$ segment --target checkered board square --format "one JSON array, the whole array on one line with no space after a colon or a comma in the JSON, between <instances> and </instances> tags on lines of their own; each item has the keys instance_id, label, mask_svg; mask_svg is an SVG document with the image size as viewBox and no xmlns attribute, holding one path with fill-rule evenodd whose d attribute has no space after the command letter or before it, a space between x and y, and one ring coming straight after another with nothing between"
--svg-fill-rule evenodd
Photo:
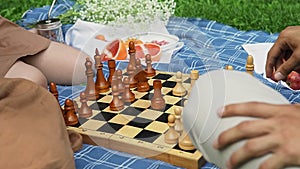
<instances>
[{"instance_id":1,"label":"checkered board square","mask_svg":"<svg viewBox=\"0 0 300 169\"><path fill-rule=\"evenodd\" d=\"M139 92L135 89L132 89L136 99L130 103L125 103L124 109L117 111L111 111L109 105L112 99L111 89L105 93L100 93L99 99L95 101L88 101L88 105L92 108L93 112L92 116L88 118L79 118L79 124L75 127L69 127L76 130L85 136L89 137L89 142L109 148L146 157L154 158L168 162L172 164L188 168L197 168L204 163L201 153L197 150L191 150L187 151L182 149L176 144L167 144L164 140L164 135L169 128L167 119L169 114L174 114L174 109L178 107L182 108L184 104L188 99L188 96L179 97L172 94L172 90L175 86L177 82L176 81L175 73L169 72L157 72L155 76L147 78L151 89L147 92ZM162 81L162 94L166 103L164 111L159 111L151 109L151 99L154 93L153 86L153 81L158 79ZM183 86L188 90L190 87L190 75L186 74L182 75ZM73 99L75 100L80 108L80 98ZM128 75L124 72L123 72L123 77Z\"/></svg>"}]
</instances>

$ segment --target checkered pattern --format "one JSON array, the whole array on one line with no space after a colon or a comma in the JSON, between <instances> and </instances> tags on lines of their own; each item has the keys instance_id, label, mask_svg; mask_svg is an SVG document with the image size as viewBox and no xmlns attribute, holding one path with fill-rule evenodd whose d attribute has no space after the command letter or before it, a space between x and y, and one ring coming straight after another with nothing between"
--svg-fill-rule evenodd
<instances>
[{"instance_id":1,"label":"checkered pattern","mask_svg":"<svg viewBox=\"0 0 300 169\"><path fill-rule=\"evenodd\" d=\"M155 150L156 147L159 151L164 150L162 151L173 149L176 151L184 151L190 158L194 157L195 161L199 160L201 156L197 156L196 150L185 151L180 148L178 144L167 144L164 140L164 133L169 129L168 122L168 117L170 113L174 113L174 108L182 108L187 98L187 92L183 97L173 95L172 90L176 84L176 80L175 73L157 72L155 76L149 78L148 82L150 86L150 90L147 92L138 92L135 88L133 91L135 94L135 100L129 103L125 103L124 109L117 111L112 111L109 106L112 99L112 93L110 89L107 93L100 94L98 101L88 101L88 105L92 108L93 112L92 116L88 118L79 118L80 123L77 127L85 131L89 130L101 137L101 135L106 138L111 138L117 136L123 136L127 138L126 140L121 139L120 142L128 143L128 141L132 143L138 144L142 143L143 145ZM162 94L166 104L164 110L160 111L151 109L151 98L153 97L154 91L152 84L154 80L160 80L162 84ZM187 74L182 75L183 86L188 90L190 86L190 75ZM80 108L79 97L74 99L78 104Z\"/></svg>"},{"instance_id":2,"label":"checkered pattern","mask_svg":"<svg viewBox=\"0 0 300 169\"><path fill-rule=\"evenodd\" d=\"M241 44L250 44L266 42L274 42L279 34L271 34L261 31L241 31L226 25L221 24L214 21L197 18L178 18L174 17L169 20L167 27L170 34L174 34L180 38L180 41L184 42L184 47L173 56L170 64L154 64L153 67L158 70L165 71L180 71L186 73L193 69L198 70L202 74L210 70L218 69L222 68L226 65L232 65L236 70L245 71L245 65L247 54L242 48ZM85 145L83 149L74 155L76 160L77 168L164 168L173 168L167 164L163 164L159 161L148 161L139 157L128 155L94 146ZM275 89L288 99L292 103L296 103L300 102L300 91L291 91L280 83L274 84L263 78L263 75L255 73L254 76L267 85ZM49 6L31 9L24 14L23 19L18 22L21 26L29 25L39 20L46 19ZM68 87L62 86L58 86L60 103L63 104L66 98L76 98L85 86L74 86ZM71 7L74 3L73 1L63 0L58 0L53 12L53 16L57 16ZM126 63L117 63L117 69L123 69L126 67ZM63 25L64 34L69 29L71 25ZM217 168L208 163L202 168ZM108 71L107 65L104 65L104 72L107 76ZM114 161L110 159L118 159Z\"/></svg>"}]
</instances>

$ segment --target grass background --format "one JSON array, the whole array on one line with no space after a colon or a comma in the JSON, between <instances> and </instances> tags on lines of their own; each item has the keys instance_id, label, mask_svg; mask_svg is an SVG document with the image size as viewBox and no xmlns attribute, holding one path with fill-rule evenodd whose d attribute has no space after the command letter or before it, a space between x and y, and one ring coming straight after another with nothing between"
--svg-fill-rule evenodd
<instances>
[{"instance_id":1,"label":"grass background","mask_svg":"<svg viewBox=\"0 0 300 169\"><path fill-rule=\"evenodd\" d=\"M228 25L232 26L240 30L263 30L272 33L279 32L287 26L300 24L300 0L175 0L177 4L175 14L175 16L186 17L197 17L216 21ZM1 15L13 21L19 20L24 12L30 8L41 7L45 5L51 5L52 0L0 0L0 15Z\"/></svg>"}]
</instances>

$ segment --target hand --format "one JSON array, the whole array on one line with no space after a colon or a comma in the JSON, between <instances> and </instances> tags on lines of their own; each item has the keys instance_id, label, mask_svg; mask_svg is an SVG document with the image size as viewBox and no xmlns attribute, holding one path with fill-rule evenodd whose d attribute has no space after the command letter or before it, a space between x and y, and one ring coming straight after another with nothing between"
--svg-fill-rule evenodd
<instances>
[{"instance_id":1,"label":"hand","mask_svg":"<svg viewBox=\"0 0 300 169\"><path fill-rule=\"evenodd\" d=\"M249 116L259 118L256 120L251 120L242 122L236 126L221 133L216 141L215 140L214 148L221 150L227 146L241 140L246 139L245 144L231 155L227 162L228 169L237 167L242 164L253 158L262 156L267 154L272 153L271 157L269 158L260 165L260 169L270 169L268 168L277 169L287 166L296 165L300 165L300 105L278 105L254 102L247 103L227 105L219 115L223 118L235 116Z\"/></svg>"},{"instance_id":2,"label":"hand","mask_svg":"<svg viewBox=\"0 0 300 169\"><path fill-rule=\"evenodd\" d=\"M280 34L278 38L270 50L267 57L266 65L265 70L266 68L266 75L268 78L272 78L276 81L282 80L286 79L286 78L291 71L295 70L295 71L299 70L300 66L300 26L290 26L283 30Z\"/></svg>"}]
</instances>

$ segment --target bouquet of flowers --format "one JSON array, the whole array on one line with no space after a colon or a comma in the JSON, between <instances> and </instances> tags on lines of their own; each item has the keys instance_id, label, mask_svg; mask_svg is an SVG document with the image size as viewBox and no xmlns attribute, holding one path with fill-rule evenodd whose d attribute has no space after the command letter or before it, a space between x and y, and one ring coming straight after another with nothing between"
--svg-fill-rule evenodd
<instances>
[{"instance_id":1,"label":"bouquet of flowers","mask_svg":"<svg viewBox=\"0 0 300 169\"><path fill-rule=\"evenodd\" d=\"M59 17L65 23L74 23L78 19L108 25L114 26L123 25L129 25L141 24L146 25L156 20L162 21L166 24L169 19L169 17L173 15L175 11L176 3L174 0L76 0L76 2L72 9Z\"/></svg>"}]
</instances>

